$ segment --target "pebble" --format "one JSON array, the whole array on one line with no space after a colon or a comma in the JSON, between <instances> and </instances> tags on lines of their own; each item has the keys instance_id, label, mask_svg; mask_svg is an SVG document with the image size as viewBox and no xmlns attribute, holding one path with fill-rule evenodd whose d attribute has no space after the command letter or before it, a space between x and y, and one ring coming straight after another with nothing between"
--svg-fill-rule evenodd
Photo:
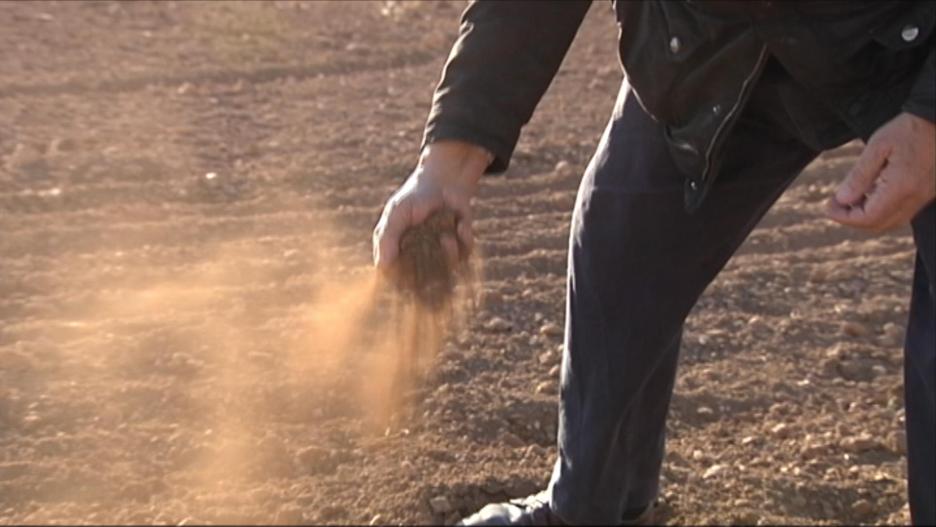
<instances>
[{"instance_id":1,"label":"pebble","mask_svg":"<svg viewBox=\"0 0 936 527\"><path fill-rule=\"evenodd\" d=\"M67 138L55 138L48 144L47 154L53 156L62 154L62 153L71 151L75 149L76 144L74 140Z\"/></svg>"},{"instance_id":2,"label":"pebble","mask_svg":"<svg viewBox=\"0 0 936 527\"><path fill-rule=\"evenodd\" d=\"M506 445L510 447L519 447L524 445L525 443L522 439L515 434L511 432L505 432L502 436L502 442Z\"/></svg>"},{"instance_id":3,"label":"pebble","mask_svg":"<svg viewBox=\"0 0 936 527\"><path fill-rule=\"evenodd\" d=\"M731 517L732 519L732 523L736 525L757 525L760 518L756 513L749 511L741 511L739 512L734 512Z\"/></svg>"},{"instance_id":4,"label":"pebble","mask_svg":"<svg viewBox=\"0 0 936 527\"><path fill-rule=\"evenodd\" d=\"M557 162L554 168L554 173L560 176L567 177L575 175L575 170L573 166L567 160L561 160Z\"/></svg>"},{"instance_id":5,"label":"pebble","mask_svg":"<svg viewBox=\"0 0 936 527\"><path fill-rule=\"evenodd\" d=\"M838 366L838 370L840 374L844 379L854 381L865 381L870 380L872 373L870 367L862 361L854 360L848 360L841 362Z\"/></svg>"},{"instance_id":6,"label":"pebble","mask_svg":"<svg viewBox=\"0 0 936 527\"><path fill-rule=\"evenodd\" d=\"M866 325L853 321L846 321L841 324L841 331L844 335L852 337L866 337L870 332Z\"/></svg>"},{"instance_id":7,"label":"pebble","mask_svg":"<svg viewBox=\"0 0 936 527\"><path fill-rule=\"evenodd\" d=\"M756 442L757 438L753 436L745 436L741 441L741 445L747 446Z\"/></svg>"},{"instance_id":8,"label":"pebble","mask_svg":"<svg viewBox=\"0 0 936 527\"><path fill-rule=\"evenodd\" d=\"M512 326L509 322L502 318L498 317L493 317L487 321L484 326L485 329L491 332L498 333L503 333L511 331Z\"/></svg>"},{"instance_id":9,"label":"pebble","mask_svg":"<svg viewBox=\"0 0 936 527\"><path fill-rule=\"evenodd\" d=\"M539 334L549 337L559 337L563 336L564 332L562 328L556 324L552 323L546 323L540 327Z\"/></svg>"},{"instance_id":10,"label":"pebble","mask_svg":"<svg viewBox=\"0 0 936 527\"><path fill-rule=\"evenodd\" d=\"M870 434L862 433L861 435L846 437L840 441L840 447L848 452L855 453L859 453L871 450L880 445Z\"/></svg>"},{"instance_id":11,"label":"pebble","mask_svg":"<svg viewBox=\"0 0 936 527\"><path fill-rule=\"evenodd\" d=\"M429 506L433 513L438 514L446 514L452 511L452 507L447 497L443 496L439 496L429 499Z\"/></svg>"},{"instance_id":12,"label":"pebble","mask_svg":"<svg viewBox=\"0 0 936 527\"><path fill-rule=\"evenodd\" d=\"M692 459L698 461L703 459L704 455L702 451L697 449L698 450L693 450L692 454L691 455Z\"/></svg>"},{"instance_id":13,"label":"pebble","mask_svg":"<svg viewBox=\"0 0 936 527\"><path fill-rule=\"evenodd\" d=\"M548 380L540 382L535 389L535 393L539 394L543 394L552 395L557 393L557 383L553 380Z\"/></svg>"},{"instance_id":14,"label":"pebble","mask_svg":"<svg viewBox=\"0 0 936 527\"><path fill-rule=\"evenodd\" d=\"M697 408L696 412L700 415L710 415L714 414L714 411L709 407L705 406L701 406Z\"/></svg>"},{"instance_id":15,"label":"pebble","mask_svg":"<svg viewBox=\"0 0 936 527\"><path fill-rule=\"evenodd\" d=\"M781 438L785 438L790 436L791 431L788 426L784 423L778 423L771 428L770 431L771 434Z\"/></svg>"},{"instance_id":16,"label":"pebble","mask_svg":"<svg viewBox=\"0 0 936 527\"><path fill-rule=\"evenodd\" d=\"M557 358L555 353L551 350L546 351L539 355L538 362L542 365L553 363Z\"/></svg>"},{"instance_id":17,"label":"pebble","mask_svg":"<svg viewBox=\"0 0 936 527\"><path fill-rule=\"evenodd\" d=\"M705 479L709 479L716 476L722 472L726 469L726 465L720 464L716 464L711 466L703 473L702 478Z\"/></svg>"},{"instance_id":18,"label":"pebble","mask_svg":"<svg viewBox=\"0 0 936 527\"><path fill-rule=\"evenodd\" d=\"M868 516L874 512L874 506L868 501L864 499L860 499L851 504L851 508L853 512L857 515L862 516Z\"/></svg>"},{"instance_id":19,"label":"pebble","mask_svg":"<svg viewBox=\"0 0 936 527\"><path fill-rule=\"evenodd\" d=\"M891 346L899 346L903 343L905 331L902 327L892 322L887 322L882 328L883 335L881 340L883 344Z\"/></svg>"},{"instance_id":20,"label":"pebble","mask_svg":"<svg viewBox=\"0 0 936 527\"><path fill-rule=\"evenodd\" d=\"M554 365L550 370L547 375L551 378L558 378L560 375L561 369L559 365Z\"/></svg>"},{"instance_id":21,"label":"pebble","mask_svg":"<svg viewBox=\"0 0 936 527\"><path fill-rule=\"evenodd\" d=\"M830 359L840 361L845 358L845 352L841 344L836 344L826 351L825 356Z\"/></svg>"},{"instance_id":22,"label":"pebble","mask_svg":"<svg viewBox=\"0 0 936 527\"><path fill-rule=\"evenodd\" d=\"M907 450L907 439L905 431L896 431L889 434L887 441L887 447L893 452L900 455L905 455Z\"/></svg>"}]
</instances>

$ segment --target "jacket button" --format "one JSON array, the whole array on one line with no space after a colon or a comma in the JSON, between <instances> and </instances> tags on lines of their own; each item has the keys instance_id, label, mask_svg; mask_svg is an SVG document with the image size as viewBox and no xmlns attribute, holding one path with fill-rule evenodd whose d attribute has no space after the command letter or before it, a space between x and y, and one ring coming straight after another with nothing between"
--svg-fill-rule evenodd
<instances>
[{"instance_id":1,"label":"jacket button","mask_svg":"<svg viewBox=\"0 0 936 527\"><path fill-rule=\"evenodd\" d=\"M717 116L719 116L722 112L722 106L719 104L717 104L712 107L712 113Z\"/></svg>"},{"instance_id":2,"label":"jacket button","mask_svg":"<svg viewBox=\"0 0 936 527\"><path fill-rule=\"evenodd\" d=\"M679 37L673 36L669 42L669 47L671 52L675 54L678 53L681 47L681 43Z\"/></svg>"},{"instance_id":3,"label":"jacket button","mask_svg":"<svg viewBox=\"0 0 936 527\"><path fill-rule=\"evenodd\" d=\"M901 34L901 38L906 42L911 42L915 40L918 36L920 32L919 27L914 25L907 25L902 29Z\"/></svg>"},{"instance_id":4,"label":"jacket button","mask_svg":"<svg viewBox=\"0 0 936 527\"><path fill-rule=\"evenodd\" d=\"M692 180L689 181L689 186L692 191L694 191L698 190L698 184L696 181Z\"/></svg>"}]
</instances>

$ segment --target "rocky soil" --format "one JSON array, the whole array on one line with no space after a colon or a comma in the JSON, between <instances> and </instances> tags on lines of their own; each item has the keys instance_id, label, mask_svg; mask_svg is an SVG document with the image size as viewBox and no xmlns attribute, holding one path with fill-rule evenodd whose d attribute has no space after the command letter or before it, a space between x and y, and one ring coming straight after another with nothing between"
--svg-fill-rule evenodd
<instances>
[{"instance_id":1,"label":"rocky soil","mask_svg":"<svg viewBox=\"0 0 936 527\"><path fill-rule=\"evenodd\" d=\"M452 522L489 501L524 495L545 485L553 462L567 231L577 182L607 118L621 78L615 55L616 27L608 4L596 3L558 76L525 134L508 176L486 179L477 207L477 236L484 258L483 307L446 345L409 414L392 426L377 426L372 410L386 375L379 338L361 307L371 302L370 232L385 199L412 166L433 86L456 31L461 2L276 2L6 2L0 8L0 523L275 523L397 524ZM670 418L662 514L666 523L764 523L839 524L907 522L900 352L915 248L906 230L872 238L822 219L822 204L861 148L852 143L815 161L776 205L701 300L687 323L680 373Z\"/></svg>"}]
</instances>

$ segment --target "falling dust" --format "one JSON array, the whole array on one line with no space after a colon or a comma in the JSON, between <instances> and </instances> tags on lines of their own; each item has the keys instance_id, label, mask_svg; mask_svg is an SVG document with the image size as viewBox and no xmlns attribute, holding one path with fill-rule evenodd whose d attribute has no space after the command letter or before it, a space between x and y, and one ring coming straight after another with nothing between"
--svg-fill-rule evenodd
<instances>
[{"instance_id":1,"label":"falling dust","mask_svg":"<svg viewBox=\"0 0 936 527\"><path fill-rule=\"evenodd\" d=\"M390 428L407 426L418 403L419 390L447 336L456 329L471 306L477 263L446 260L441 239L454 235L454 216L444 211L403 236L399 266L387 277L366 266L335 269L332 238L320 234L298 251L306 257L290 262L256 240L227 244L203 254L184 255L186 273L177 273L145 257L100 263L124 268L121 284L101 284L97 299L77 305L61 328L49 328L47 337L60 341L65 358L62 369L42 384L50 389L66 385L98 389L89 417L111 433L103 462L122 463L127 472L152 474L135 486L138 500L160 490L172 497L163 519L175 518L192 510L215 510L214 520L232 522L270 520L249 516L265 506L263 493L247 492L260 481L320 472L334 462L326 455L317 455L316 444L328 441L325 424L337 420L357 420L355 441L384 435ZM104 502L122 493L93 475L75 476L72 470L69 482L51 490L62 498L84 503ZM150 447L140 449L138 435L147 434ZM154 475L154 459L169 469ZM309 272L295 269L311 265Z\"/></svg>"}]
</instances>

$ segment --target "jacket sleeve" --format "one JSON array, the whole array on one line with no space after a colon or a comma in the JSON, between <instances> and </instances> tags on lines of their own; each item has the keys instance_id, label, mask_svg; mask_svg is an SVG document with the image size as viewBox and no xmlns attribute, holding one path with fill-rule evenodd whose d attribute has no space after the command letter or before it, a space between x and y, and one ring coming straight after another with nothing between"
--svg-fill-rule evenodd
<instances>
[{"instance_id":1,"label":"jacket sleeve","mask_svg":"<svg viewBox=\"0 0 936 527\"><path fill-rule=\"evenodd\" d=\"M536 2L521 0L506 1L476 0L471 3L462 15L459 36L450 53L434 95L422 145L445 139L456 139L481 146L494 155L494 160L486 172L494 173L506 170L522 128L529 120L559 67L590 5L590 0Z\"/></svg>"},{"instance_id":2,"label":"jacket sleeve","mask_svg":"<svg viewBox=\"0 0 936 527\"><path fill-rule=\"evenodd\" d=\"M908 112L936 123L936 49L930 52L920 72L908 98L903 107L904 111Z\"/></svg>"}]
</instances>

